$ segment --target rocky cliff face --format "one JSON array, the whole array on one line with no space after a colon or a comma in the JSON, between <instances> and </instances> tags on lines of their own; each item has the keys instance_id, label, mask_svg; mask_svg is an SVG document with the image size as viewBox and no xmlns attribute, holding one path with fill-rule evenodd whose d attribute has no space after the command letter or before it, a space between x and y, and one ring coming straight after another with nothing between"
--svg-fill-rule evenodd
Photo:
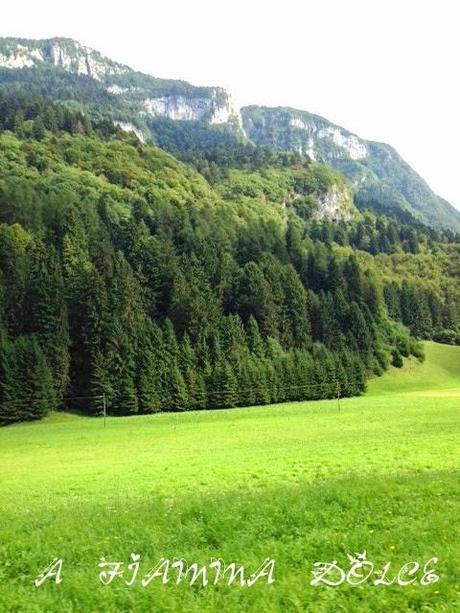
<instances>
[{"instance_id":1,"label":"rocky cliff face","mask_svg":"<svg viewBox=\"0 0 460 613\"><path fill-rule=\"evenodd\" d=\"M242 108L242 115L244 128L251 139L261 144L274 146L281 149L293 150L306 154L313 160L350 159L356 161L367 157L369 152L365 141L344 129L329 122L323 118L306 112L288 108L274 108L250 106Z\"/></svg>"},{"instance_id":2,"label":"rocky cliff face","mask_svg":"<svg viewBox=\"0 0 460 613\"><path fill-rule=\"evenodd\" d=\"M313 217L319 220L340 221L349 221L353 215L352 201L347 190L342 188L338 185L333 185L323 194L317 196L318 203L318 207L314 213Z\"/></svg>"},{"instance_id":3,"label":"rocky cliff face","mask_svg":"<svg viewBox=\"0 0 460 613\"><path fill-rule=\"evenodd\" d=\"M215 88L209 97L189 97L182 95L171 95L151 98L147 97L142 102L144 113L153 117L164 117L172 120L187 121L205 121L211 124L225 124L233 121L242 129L242 120L239 109L237 108L232 99L225 91Z\"/></svg>"},{"instance_id":4,"label":"rocky cliff face","mask_svg":"<svg viewBox=\"0 0 460 613\"><path fill-rule=\"evenodd\" d=\"M40 66L54 67L61 80L69 74L92 78L92 88L88 88L88 80L81 79L81 96L74 76L70 88L63 85L61 99L68 100L69 90L73 98L83 104L101 105L101 99L119 126L134 133L143 141L153 137L166 148L177 153L177 146L206 147L207 143L228 145L236 140L248 139L257 145L307 154L311 159L323 162L342 172L349 180L364 206L372 206L377 197L384 209L404 208L428 225L449 227L460 232L460 213L448 203L434 194L422 178L410 168L392 148L387 145L367 141L319 116L295 109L251 106L239 109L227 92L220 87L197 87L185 82L159 79L132 70L128 67L113 61L94 50L68 39L32 40L8 38L0 40L0 67L15 71L21 84L37 85L37 91L42 92L45 75L40 77ZM182 130L180 138L171 137L174 126L167 126L167 138L161 139L157 120L163 118L176 125L176 130ZM226 127L225 139L219 141L217 134L221 127ZM324 204L332 216L333 204ZM27 72L27 79L21 76L20 72ZM60 99L54 91L49 94ZM8 83L14 82L9 76Z\"/></svg>"},{"instance_id":5,"label":"rocky cliff face","mask_svg":"<svg viewBox=\"0 0 460 613\"><path fill-rule=\"evenodd\" d=\"M448 203L433 192L422 178L388 145L365 140L319 116L290 108L274 108L254 106L241 108L244 128L248 136L255 144L283 150L299 151L306 154L312 159L328 164L343 173L351 183L363 206L375 207L377 199L381 210L399 209L403 208L428 225L435 227L449 227L460 232L460 213Z\"/></svg>"},{"instance_id":6,"label":"rocky cliff face","mask_svg":"<svg viewBox=\"0 0 460 613\"><path fill-rule=\"evenodd\" d=\"M138 127L131 123L118 120L114 120L114 124L123 131L126 132L133 133L141 143L145 144L146 140L145 136L141 130Z\"/></svg>"},{"instance_id":7,"label":"rocky cliff face","mask_svg":"<svg viewBox=\"0 0 460 613\"><path fill-rule=\"evenodd\" d=\"M161 80L137 73L128 67L113 61L103 56L98 52L75 41L61 38L33 41L22 39L8 38L0 40L0 67L12 69L32 68L42 65L51 65L73 74L90 77L100 82L108 93L117 97L122 104L126 102L137 108L138 115L156 118L161 117L176 121L202 121L212 125L230 123L238 132L242 133L242 118L239 109L232 98L224 89L217 87L195 87L185 82Z\"/></svg>"},{"instance_id":8,"label":"rocky cliff face","mask_svg":"<svg viewBox=\"0 0 460 613\"><path fill-rule=\"evenodd\" d=\"M109 75L120 74L127 72L129 68L103 57L100 53L73 40L59 38L33 41L11 38L2 40L0 46L0 67L11 68L29 68L44 62L63 69L71 73L88 76L100 80Z\"/></svg>"}]
</instances>

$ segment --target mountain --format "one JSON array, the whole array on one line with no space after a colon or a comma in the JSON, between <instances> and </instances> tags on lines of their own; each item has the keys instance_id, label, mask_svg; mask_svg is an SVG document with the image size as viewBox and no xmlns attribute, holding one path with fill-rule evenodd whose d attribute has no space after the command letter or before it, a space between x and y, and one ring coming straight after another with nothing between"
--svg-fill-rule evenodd
<instances>
[{"instance_id":1,"label":"mountain","mask_svg":"<svg viewBox=\"0 0 460 613\"><path fill-rule=\"evenodd\" d=\"M282 150L297 151L330 165L344 174L353 186L357 206L395 214L406 211L417 219L435 228L445 227L460 232L460 212L433 192L422 178L388 145L364 140L321 117L296 109L252 106L238 108L229 94L221 87L197 87L183 81L160 79L141 73L105 57L98 52L70 39L60 38L37 40L4 37L0 42L0 89L47 95L90 113L92 117L108 117L123 130L134 132L142 142L151 141L179 156L186 151L250 141L257 145Z\"/></svg>"},{"instance_id":2,"label":"mountain","mask_svg":"<svg viewBox=\"0 0 460 613\"><path fill-rule=\"evenodd\" d=\"M122 74L131 71L128 67L105 58L98 52L70 39L58 38L39 40L33 40L18 38L2 38L0 44L0 64L4 67L12 69L18 69L35 67L43 63L47 63L64 69L74 74L83 75L101 80L110 75Z\"/></svg>"},{"instance_id":3,"label":"mountain","mask_svg":"<svg viewBox=\"0 0 460 613\"><path fill-rule=\"evenodd\" d=\"M411 213L418 219L434 227L447 227L460 231L460 212L443 199L434 194L427 184L401 157L390 145L365 140L319 116L307 112L289 108L272 108L256 106L249 106L242 109L243 126L248 136L255 144L285 150L293 150L308 154L314 160L319 160L332 166L342 172L351 182L355 189L357 202L364 206L378 207L386 211L402 209Z\"/></svg>"},{"instance_id":4,"label":"mountain","mask_svg":"<svg viewBox=\"0 0 460 613\"><path fill-rule=\"evenodd\" d=\"M299 152L253 145L242 133L242 123L215 125L208 119L146 118L138 114L139 101L128 104L124 95L107 92L123 69L72 46L77 58L40 46L20 55L20 62L39 62L22 68L3 68L3 89L0 93L0 424L39 417L60 407L71 407L98 414L104 408L113 414L230 407L360 394L369 377L382 374L390 364L400 367L407 356L423 357L418 338L460 344L460 241L452 232L428 228L408 213L406 219L356 209L350 184L340 172ZM182 160L120 128L120 122L139 119L154 138L182 156ZM19 55L3 53L4 60L17 66ZM45 95L52 89L56 102ZM55 66L56 56L66 67Z\"/></svg>"},{"instance_id":5,"label":"mountain","mask_svg":"<svg viewBox=\"0 0 460 613\"><path fill-rule=\"evenodd\" d=\"M33 40L14 38L2 38L0 42L0 66L13 74L3 71L1 81L6 81L9 85L29 83L36 92L54 71L53 90L48 92L49 96L69 101L74 100L90 103L103 102L117 112L130 115L145 128L145 120L161 117L175 121L193 121L204 122L210 125L229 124L237 133L240 129L241 117L229 94L221 87L197 87L183 81L160 79L134 71L128 67L104 57L98 52L70 39L60 38Z\"/></svg>"}]
</instances>

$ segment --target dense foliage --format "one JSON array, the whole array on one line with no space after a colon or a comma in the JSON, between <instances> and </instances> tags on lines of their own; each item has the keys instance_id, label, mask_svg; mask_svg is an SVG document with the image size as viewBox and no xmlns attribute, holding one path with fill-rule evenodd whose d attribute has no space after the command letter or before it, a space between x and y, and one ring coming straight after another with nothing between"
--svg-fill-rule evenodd
<instances>
[{"instance_id":1,"label":"dense foliage","mask_svg":"<svg viewBox=\"0 0 460 613\"><path fill-rule=\"evenodd\" d=\"M370 208L387 213L404 210L431 227L450 228L460 233L460 213L446 201L436 195L419 175L388 145L361 139L324 118L307 112L286 107L268 108L253 105L235 109L227 92L219 87L198 87L181 80L161 79L137 72L69 39L59 38L36 40L0 38L0 93L43 96L55 101L60 101L94 119L122 122L141 132L144 139L180 157L184 151L195 152L210 145L227 148L249 141L258 147L264 146L276 150L308 153L317 160L332 166L350 180L358 197ZM165 102L170 111L161 110ZM187 120L175 120L181 116Z\"/></svg>"},{"instance_id":2,"label":"dense foliage","mask_svg":"<svg viewBox=\"0 0 460 613\"><path fill-rule=\"evenodd\" d=\"M311 152L317 159L329 164L341 172L355 185L356 193L372 207L376 205L377 209L387 212L402 209L412 213L414 217L435 228L450 228L460 232L460 213L451 205L433 192L427 184L400 156L393 148L386 144L363 140L323 118L305 111L284 107L275 108L255 106L242 107L243 124L247 135L256 145L267 146L281 150ZM348 139L351 146L361 146L359 152L347 151L347 145L343 146L343 139Z\"/></svg>"},{"instance_id":3,"label":"dense foliage","mask_svg":"<svg viewBox=\"0 0 460 613\"><path fill-rule=\"evenodd\" d=\"M249 147L189 154L190 160L209 180L161 150L149 147L103 123L94 125L83 115L39 100L15 98L15 102L0 98L0 404L0 419L4 422L38 417L61 406L78 406L99 414L105 401L112 414L224 407L362 393L367 376L381 374L390 362L398 366L402 356L422 354L414 337L448 336L455 343L459 332L458 287L447 269L458 260L457 244L403 227L396 228L390 219L354 213L349 223L319 222L315 215L320 196L333 186L346 191L343 180L336 172L295 155L279 155ZM436 283L420 274L420 263L431 265L435 248L440 267ZM398 272L397 260L405 257L418 271ZM418 317L415 305L419 304L424 317ZM374 231L379 240L366 240ZM345 197L344 207L354 207Z\"/></svg>"}]
</instances>

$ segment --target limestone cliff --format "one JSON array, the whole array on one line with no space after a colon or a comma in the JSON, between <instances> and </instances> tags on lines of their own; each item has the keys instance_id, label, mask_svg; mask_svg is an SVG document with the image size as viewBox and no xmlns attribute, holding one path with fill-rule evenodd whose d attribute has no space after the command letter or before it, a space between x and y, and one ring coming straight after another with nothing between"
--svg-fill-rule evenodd
<instances>
[{"instance_id":1,"label":"limestone cliff","mask_svg":"<svg viewBox=\"0 0 460 613\"><path fill-rule=\"evenodd\" d=\"M365 207L399 210L404 209L423 222L434 227L447 227L460 232L460 213L433 192L422 178L388 145L365 140L317 115L291 108L274 108L255 106L239 107L225 90L219 87L198 87L184 81L160 79L136 71L70 39L29 40L16 38L0 38L0 87L7 89L14 82L41 95L52 71L54 83L50 96L71 103L76 102L90 112L106 115L120 127L135 134L142 142L150 139L178 156L182 149L201 149L217 145L228 147L240 140L248 140L257 145L280 150L297 151L338 170L349 180L354 189L355 197ZM330 217L334 215L336 196L330 193L324 207Z\"/></svg>"},{"instance_id":2,"label":"limestone cliff","mask_svg":"<svg viewBox=\"0 0 460 613\"><path fill-rule=\"evenodd\" d=\"M29 68L44 63L53 65L74 74L87 76L100 80L109 75L125 73L129 68L104 57L100 53L73 40L60 38L32 41L25 39L6 38L1 40L0 49L0 67L11 68Z\"/></svg>"}]
</instances>

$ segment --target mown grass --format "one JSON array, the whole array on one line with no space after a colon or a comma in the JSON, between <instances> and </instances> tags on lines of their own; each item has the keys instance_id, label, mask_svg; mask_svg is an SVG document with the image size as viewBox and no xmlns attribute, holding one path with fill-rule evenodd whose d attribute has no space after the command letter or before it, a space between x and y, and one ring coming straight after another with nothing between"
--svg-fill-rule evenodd
<instances>
[{"instance_id":1,"label":"mown grass","mask_svg":"<svg viewBox=\"0 0 460 613\"><path fill-rule=\"evenodd\" d=\"M421 364L416 358L406 359L403 370L392 367L381 377L372 380L368 386L368 395L378 395L390 393L398 393L416 391L433 391L456 388L460 391L460 348L456 346L450 346L432 342L425 342L424 347L426 358Z\"/></svg>"},{"instance_id":2,"label":"mown grass","mask_svg":"<svg viewBox=\"0 0 460 613\"><path fill-rule=\"evenodd\" d=\"M431 344L423 368L452 370L440 383L442 392L432 397L428 388L421 395L414 393L413 372L407 369L386 375L393 382L379 395L372 384L369 396L337 402L296 403L259 408L109 419L105 430L101 420L64 415L54 416L43 422L13 426L0 430L0 503L0 611L332 611L460 611L460 466L460 402L454 350ZM261 582L250 588L220 584L203 588L153 582L149 587L126 587L120 580L104 587L98 580L99 557L128 562L131 552L142 554L141 570L147 572L162 556L207 564L213 556L242 564L252 573L267 556L276 560L275 583L271 586ZM346 553L364 551L379 566L391 560L396 569L412 559L422 562L437 555L440 582L431 586L377 587L368 582L360 587L311 587L310 580L314 561L337 560L347 569ZM32 581L55 556L64 558L63 583L35 587Z\"/></svg>"}]
</instances>

